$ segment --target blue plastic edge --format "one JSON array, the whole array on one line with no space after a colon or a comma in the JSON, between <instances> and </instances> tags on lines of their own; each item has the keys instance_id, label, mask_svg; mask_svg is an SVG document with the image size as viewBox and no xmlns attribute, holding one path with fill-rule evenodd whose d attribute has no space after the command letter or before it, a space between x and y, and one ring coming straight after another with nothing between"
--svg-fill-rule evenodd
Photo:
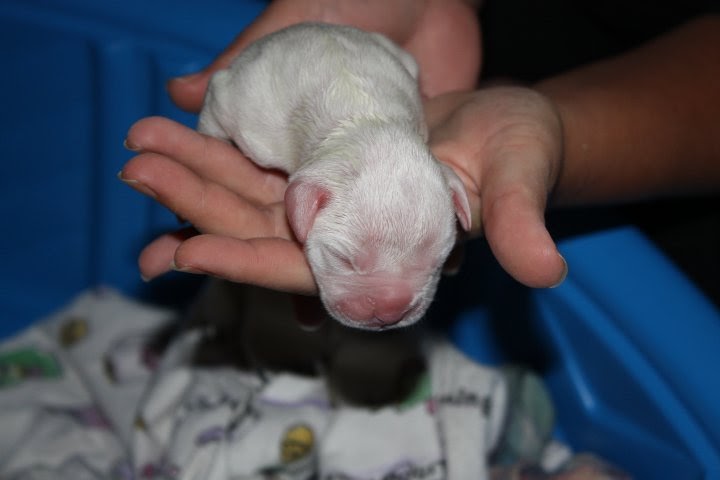
<instances>
[{"instance_id":1,"label":"blue plastic edge","mask_svg":"<svg viewBox=\"0 0 720 480\"><path fill-rule=\"evenodd\" d=\"M720 313L674 265L636 229L627 227L569 240L562 243L560 249L571 269L564 284L558 288L533 292L539 313L549 330L556 329L555 342L570 373L575 369L575 385L584 397L587 409L592 410L597 399L583 385L582 366L576 365L572 351L577 347L563 346L559 333L568 322L584 322L614 352L637 384L651 399L690 453L702 466L705 472L720 472L720 376L713 371L720 363ZM600 407L589 414L599 417L599 422L612 422L612 416Z\"/></svg>"}]
</instances>

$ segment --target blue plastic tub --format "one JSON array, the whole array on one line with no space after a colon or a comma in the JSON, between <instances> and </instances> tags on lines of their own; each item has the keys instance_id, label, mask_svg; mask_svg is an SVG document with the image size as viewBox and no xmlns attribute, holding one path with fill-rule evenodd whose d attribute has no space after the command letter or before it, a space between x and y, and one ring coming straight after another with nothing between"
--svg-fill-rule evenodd
<instances>
[{"instance_id":1,"label":"blue plastic tub","mask_svg":"<svg viewBox=\"0 0 720 480\"><path fill-rule=\"evenodd\" d=\"M202 67L266 6L264 1L214 0L210 9L207 2L157 0L153 2L68 0L22 1L3 0L0 4L0 38L5 71L0 80L0 166L0 214L5 226L0 237L0 336L7 336L66 303L81 290L94 285L112 285L131 295L158 298L161 283L146 285L139 278L135 259L140 249L154 234L175 226L174 216L120 183L115 175L131 156L121 146L128 127L143 115L160 114L194 125L195 119L171 106L163 87L167 78ZM524 359L544 374L558 408L558 432L575 448L594 451L626 468L639 479L720 479L720 374L720 314L654 246L633 228L623 228L565 240L560 247L571 267L567 281L558 289L529 292L504 279L498 282L482 274L472 277L472 264L462 275L467 303L441 291L440 300L452 317L451 333L464 350L482 362ZM166 281L176 293L188 277L176 277Z\"/></svg>"},{"instance_id":2,"label":"blue plastic tub","mask_svg":"<svg viewBox=\"0 0 720 480\"><path fill-rule=\"evenodd\" d=\"M576 447L599 453L631 472L639 479L720 479L720 376L716 369L720 362L720 313L677 268L635 228L614 229L566 240L559 245L570 266L570 272L565 282L557 289L531 291L519 313L517 292L489 304L460 313L452 326L453 336L462 349L481 362L494 363L529 358L542 373L552 393L558 416L559 434Z\"/></svg>"},{"instance_id":3,"label":"blue plastic tub","mask_svg":"<svg viewBox=\"0 0 720 480\"><path fill-rule=\"evenodd\" d=\"M172 106L165 92L165 81L173 75L192 72L208 63L266 4L259 1L213 1L211 11L205 2L175 1L91 1L85 0L7 1L0 2L0 37L4 73L0 79L0 151L3 157L0 166L0 214L5 226L0 243L3 287L0 291L1 334L5 334L58 307L87 285L110 284L137 295L148 288L139 281L136 259L139 248L156 233L178 224L172 215L119 182L115 176L130 156L122 144L130 124L149 114L169 116L194 126L195 119Z\"/></svg>"}]
</instances>

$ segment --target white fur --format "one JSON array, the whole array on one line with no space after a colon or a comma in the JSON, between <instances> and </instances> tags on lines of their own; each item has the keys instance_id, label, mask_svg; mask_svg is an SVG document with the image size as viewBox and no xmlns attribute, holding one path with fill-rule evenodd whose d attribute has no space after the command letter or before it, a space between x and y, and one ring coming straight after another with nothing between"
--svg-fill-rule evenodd
<instances>
[{"instance_id":1,"label":"white fur","mask_svg":"<svg viewBox=\"0 0 720 480\"><path fill-rule=\"evenodd\" d=\"M464 188L453 172L436 161L426 145L427 135L417 83L417 67L412 57L384 37L347 27L301 23L263 38L248 47L228 69L215 73L208 90L199 122L199 131L233 141L248 157L263 167L284 169L290 176L286 204L292 229L303 244L324 304L335 319L359 329L409 325L422 317L434 295L441 268L455 241L455 214L465 229L469 228L470 214ZM406 313L401 306L409 294Z\"/></svg>"}]
</instances>

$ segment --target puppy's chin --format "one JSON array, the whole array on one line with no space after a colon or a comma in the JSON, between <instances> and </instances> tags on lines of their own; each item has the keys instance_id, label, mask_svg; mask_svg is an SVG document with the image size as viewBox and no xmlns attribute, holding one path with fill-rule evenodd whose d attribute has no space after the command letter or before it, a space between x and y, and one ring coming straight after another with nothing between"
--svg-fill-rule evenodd
<instances>
[{"instance_id":1,"label":"puppy's chin","mask_svg":"<svg viewBox=\"0 0 720 480\"><path fill-rule=\"evenodd\" d=\"M372 298L374 293L367 290L369 286L363 280L355 284L347 279L339 281L318 281L321 299L329 315L345 326L357 329L376 331L402 328L412 325L420 320L425 314L429 306L432 295L428 293L426 288L421 291L412 288L407 304L403 301L396 309L379 307L383 300L379 299L376 304ZM362 302L365 297L371 306L364 305L360 307L356 305L358 301ZM385 291L384 287L377 291Z\"/></svg>"},{"instance_id":2,"label":"puppy's chin","mask_svg":"<svg viewBox=\"0 0 720 480\"><path fill-rule=\"evenodd\" d=\"M345 316L342 312L336 311L328 306L328 304L323 298L323 302L330 315L338 322L348 327L368 331L382 331L401 328L410 326L418 322L423 316L428 307L418 309L418 313L405 317L397 323L390 324L376 318L372 318L368 320L355 320Z\"/></svg>"}]
</instances>

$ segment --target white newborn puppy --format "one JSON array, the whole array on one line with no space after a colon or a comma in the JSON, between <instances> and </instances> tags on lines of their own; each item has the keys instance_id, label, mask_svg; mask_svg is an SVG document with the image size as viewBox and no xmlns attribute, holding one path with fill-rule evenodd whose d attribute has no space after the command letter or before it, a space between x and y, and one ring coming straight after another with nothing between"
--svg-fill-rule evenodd
<instances>
[{"instance_id":1,"label":"white newborn puppy","mask_svg":"<svg viewBox=\"0 0 720 480\"><path fill-rule=\"evenodd\" d=\"M198 127L201 132L232 141L250 158L262 167L282 169L290 175L285 200L289 221L298 240L303 244L323 302L332 316L348 326L369 329L408 325L420 319L433 299L442 266L456 239L456 215L464 229L469 231L471 219L465 188L453 171L434 159L426 143L427 131L417 84L417 67L412 57L383 36L347 27L318 24L298 24L265 37L246 48L228 69L216 73L210 83Z\"/></svg>"}]
</instances>

